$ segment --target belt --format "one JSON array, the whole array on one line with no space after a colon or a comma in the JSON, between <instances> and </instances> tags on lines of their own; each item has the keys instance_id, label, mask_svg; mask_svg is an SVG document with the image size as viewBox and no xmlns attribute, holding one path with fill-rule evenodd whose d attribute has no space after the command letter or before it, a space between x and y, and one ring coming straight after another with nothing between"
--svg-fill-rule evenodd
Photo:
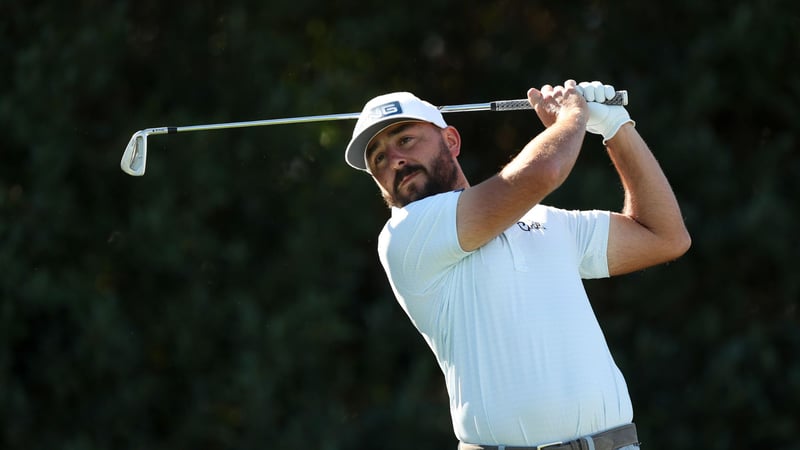
<instances>
[{"instance_id":1,"label":"belt","mask_svg":"<svg viewBox=\"0 0 800 450\"><path fill-rule=\"evenodd\" d=\"M531 447L509 446L493 446L459 443L458 450L540 450L544 449L549 450L615 450L630 445L639 445L635 424L628 424L622 426L588 436L579 438L568 442L556 442L543 444Z\"/></svg>"}]
</instances>

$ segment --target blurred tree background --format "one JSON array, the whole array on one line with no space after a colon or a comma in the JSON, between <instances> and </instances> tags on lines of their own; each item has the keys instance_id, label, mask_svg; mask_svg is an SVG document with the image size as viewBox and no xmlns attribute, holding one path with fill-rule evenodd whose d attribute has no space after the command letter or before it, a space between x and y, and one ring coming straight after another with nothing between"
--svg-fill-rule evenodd
<instances>
[{"instance_id":1,"label":"blurred tree background","mask_svg":"<svg viewBox=\"0 0 800 450\"><path fill-rule=\"evenodd\" d=\"M648 449L745 449L760 445L797 449L800 373L799 278L800 118L800 7L790 0L739 2L679 0L661 3L629 1L548 2L536 0L386 2L345 0L140 2L86 0L71 2L10 0L0 7L0 449L432 449L455 448L443 379L429 351L394 300L376 256L376 235L389 214L370 178L345 166L342 155L354 123L332 122L151 137L146 177L132 178L119 171L119 159L132 132L145 128L359 111L372 95L406 89L439 105L524 97L527 88L568 79L603 80L630 91L629 111L670 177L694 239L691 251L677 262L624 277L586 282L595 308L630 387L641 437ZM473 183L491 175L542 127L532 112L453 114L446 119L463 133L462 164ZM573 175L546 203L569 208L619 208L620 186L598 139L590 136Z\"/></svg>"}]
</instances>

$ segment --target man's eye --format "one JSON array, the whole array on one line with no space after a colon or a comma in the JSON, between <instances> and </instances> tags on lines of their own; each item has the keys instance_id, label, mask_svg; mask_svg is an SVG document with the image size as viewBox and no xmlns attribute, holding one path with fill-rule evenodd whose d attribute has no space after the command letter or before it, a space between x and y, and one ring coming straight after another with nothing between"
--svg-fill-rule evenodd
<instances>
[{"instance_id":1,"label":"man's eye","mask_svg":"<svg viewBox=\"0 0 800 450\"><path fill-rule=\"evenodd\" d=\"M374 163L377 164L381 162L385 159L385 155L382 153L378 153L380 154L376 154L374 158Z\"/></svg>"},{"instance_id":2,"label":"man's eye","mask_svg":"<svg viewBox=\"0 0 800 450\"><path fill-rule=\"evenodd\" d=\"M412 140L412 138L408 136L407 136L399 139L399 143L402 145L404 145L408 143Z\"/></svg>"}]
</instances>

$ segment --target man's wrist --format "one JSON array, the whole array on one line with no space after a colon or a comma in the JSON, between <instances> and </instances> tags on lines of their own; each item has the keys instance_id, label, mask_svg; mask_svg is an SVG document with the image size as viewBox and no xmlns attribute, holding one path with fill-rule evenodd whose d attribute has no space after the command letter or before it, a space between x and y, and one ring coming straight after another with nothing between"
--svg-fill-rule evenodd
<instances>
[{"instance_id":1,"label":"man's wrist","mask_svg":"<svg viewBox=\"0 0 800 450\"><path fill-rule=\"evenodd\" d=\"M558 121L563 121L573 123L578 126L582 129L586 128L586 125L589 119L589 113L588 109L576 107L577 108L571 108L564 110L562 110L558 117Z\"/></svg>"},{"instance_id":2,"label":"man's wrist","mask_svg":"<svg viewBox=\"0 0 800 450\"><path fill-rule=\"evenodd\" d=\"M612 147L616 144L625 139L629 133L635 132L635 122L632 120L628 120L620 125L617 129L612 135L612 136L603 140L603 144L608 147Z\"/></svg>"}]
</instances>

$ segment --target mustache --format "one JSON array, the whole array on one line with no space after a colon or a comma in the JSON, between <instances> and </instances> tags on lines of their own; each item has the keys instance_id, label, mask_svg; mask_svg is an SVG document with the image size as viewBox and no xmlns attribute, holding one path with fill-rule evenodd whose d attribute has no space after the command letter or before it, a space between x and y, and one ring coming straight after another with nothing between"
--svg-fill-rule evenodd
<instances>
[{"instance_id":1,"label":"mustache","mask_svg":"<svg viewBox=\"0 0 800 450\"><path fill-rule=\"evenodd\" d=\"M402 180L408 175L416 171L424 171L424 168L422 166L414 165L407 165L397 171L395 175L394 184L394 189L396 192Z\"/></svg>"}]
</instances>

